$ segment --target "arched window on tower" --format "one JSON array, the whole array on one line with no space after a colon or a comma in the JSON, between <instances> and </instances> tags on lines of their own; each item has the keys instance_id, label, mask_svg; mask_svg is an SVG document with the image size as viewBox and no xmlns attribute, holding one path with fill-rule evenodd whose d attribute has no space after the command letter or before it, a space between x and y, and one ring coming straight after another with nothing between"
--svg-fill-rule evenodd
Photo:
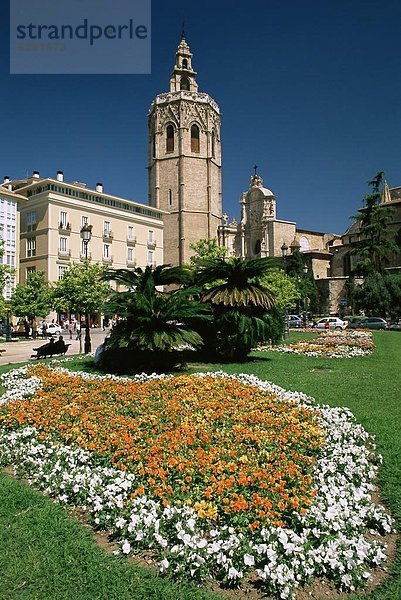
<instances>
[{"instance_id":1,"label":"arched window on tower","mask_svg":"<svg viewBox=\"0 0 401 600\"><path fill-rule=\"evenodd\" d=\"M188 62L186 58L185 57L182 61L182 68L187 69L188 67Z\"/></svg>"},{"instance_id":2,"label":"arched window on tower","mask_svg":"<svg viewBox=\"0 0 401 600\"><path fill-rule=\"evenodd\" d=\"M174 129L173 125L169 124L166 129L166 152L173 152L174 150Z\"/></svg>"},{"instance_id":3,"label":"arched window on tower","mask_svg":"<svg viewBox=\"0 0 401 600\"><path fill-rule=\"evenodd\" d=\"M190 86L189 79L186 77L181 77L180 84L180 90L187 91L189 91L190 90Z\"/></svg>"},{"instance_id":4,"label":"arched window on tower","mask_svg":"<svg viewBox=\"0 0 401 600\"><path fill-rule=\"evenodd\" d=\"M155 158L156 158L156 135L153 131L152 138L152 157Z\"/></svg>"},{"instance_id":5,"label":"arched window on tower","mask_svg":"<svg viewBox=\"0 0 401 600\"><path fill-rule=\"evenodd\" d=\"M191 152L199 152L200 150L200 134L199 127L195 124L191 126Z\"/></svg>"},{"instance_id":6,"label":"arched window on tower","mask_svg":"<svg viewBox=\"0 0 401 600\"><path fill-rule=\"evenodd\" d=\"M215 158L215 132L216 131L212 130L211 141L211 152L212 158Z\"/></svg>"}]
</instances>

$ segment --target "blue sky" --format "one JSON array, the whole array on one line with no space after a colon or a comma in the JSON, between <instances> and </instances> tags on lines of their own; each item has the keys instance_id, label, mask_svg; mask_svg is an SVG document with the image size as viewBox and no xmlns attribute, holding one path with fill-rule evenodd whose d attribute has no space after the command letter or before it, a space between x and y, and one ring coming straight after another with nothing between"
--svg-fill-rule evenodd
<instances>
[{"instance_id":1,"label":"blue sky","mask_svg":"<svg viewBox=\"0 0 401 600\"><path fill-rule=\"evenodd\" d=\"M233 217L239 215L238 197L247 189L255 162L265 183L277 196L279 218L296 221L300 228L341 233L345 230L367 191L366 182L379 170L384 170L390 187L401 185L400 152L401 128L401 53L399 47L399 32L401 28L401 3L395 0L256 1L235 4L226 0L194 2L154 0L152 4L152 75L46 75L9 75L8 12L2 1L0 9L0 49L1 131L0 174L18 178L38 169L43 176L54 176L59 169L64 171L66 180L83 180L92 188L97 181L103 182L106 191L147 203L147 112L154 95L167 91L184 15L187 34L200 91L208 92L220 105L222 113L223 175L223 207Z\"/></svg>"}]
</instances>

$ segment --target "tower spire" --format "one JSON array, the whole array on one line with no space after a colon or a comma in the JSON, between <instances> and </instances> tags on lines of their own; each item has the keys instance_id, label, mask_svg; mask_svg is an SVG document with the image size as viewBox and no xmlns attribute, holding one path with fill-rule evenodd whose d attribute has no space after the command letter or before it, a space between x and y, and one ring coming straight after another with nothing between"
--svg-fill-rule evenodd
<instances>
[{"instance_id":1,"label":"tower spire","mask_svg":"<svg viewBox=\"0 0 401 600\"><path fill-rule=\"evenodd\" d=\"M182 38L177 50L174 68L170 80L170 92L185 91L198 92L198 86L195 78L197 73L193 70L192 63L192 56L193 56L187 43L185 35L184 23L183 21Z\"/></svg>"}]
</instances>

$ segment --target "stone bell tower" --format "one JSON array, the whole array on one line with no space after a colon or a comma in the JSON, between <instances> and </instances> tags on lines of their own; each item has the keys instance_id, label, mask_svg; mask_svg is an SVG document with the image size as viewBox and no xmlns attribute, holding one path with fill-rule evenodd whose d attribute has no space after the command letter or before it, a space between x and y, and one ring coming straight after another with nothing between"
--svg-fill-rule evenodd
<instances>
[{"instance_id":1,"label":"stone bell tower","mask_svg":"<svg viewBox=\"0 0 401 600\"><path fill-rule=\"evenodd\" d=\"M164 262L174 265L187 263L193 253L190 248L190 244L204 238L216 237L222 216L221 155L220 120L220 110L217 104L208 94L198 92L198 86L192 64L192 56L184 34L177 50L175 64L170 80L170 91L158 95L152 103L148 117L149 139L148 164L149 182L149 199L150 205L168 212L163 218L165 226L164 235Z\"/></svg>"}]
</instances>

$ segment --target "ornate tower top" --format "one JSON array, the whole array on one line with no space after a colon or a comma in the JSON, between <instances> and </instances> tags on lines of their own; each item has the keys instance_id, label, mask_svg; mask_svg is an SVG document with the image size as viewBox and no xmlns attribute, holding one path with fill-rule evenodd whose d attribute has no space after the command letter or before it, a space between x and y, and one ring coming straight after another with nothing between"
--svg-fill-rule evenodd
<instances>
[{"instance_id":1,"label":"ornate tower top","mask_svg":"<svg viewBox=\"0 0 401 600\"><path fill-rule=\"evenodd\" d=\"M262 188L263 186L263 180L261 176L256 173L256 166L255 169L255 174L251 176L250 181L250 188L254 187L258 187Z\"/></svg>"},{"instance_id":2,"label":"ornate tower top","mask_svg":"<svg viewBox=\"0 0 401 600\"><path fill-rule=\"evenodd\" d=\"M176 60L173 72L170 79L170 92L174 92L182 90L185 91L198 92L198 85L195 78L196 74L192 67L192 54L186 41L184 30L182 33L182 38L176 53Z\"/></svg>"}]
</instances>

